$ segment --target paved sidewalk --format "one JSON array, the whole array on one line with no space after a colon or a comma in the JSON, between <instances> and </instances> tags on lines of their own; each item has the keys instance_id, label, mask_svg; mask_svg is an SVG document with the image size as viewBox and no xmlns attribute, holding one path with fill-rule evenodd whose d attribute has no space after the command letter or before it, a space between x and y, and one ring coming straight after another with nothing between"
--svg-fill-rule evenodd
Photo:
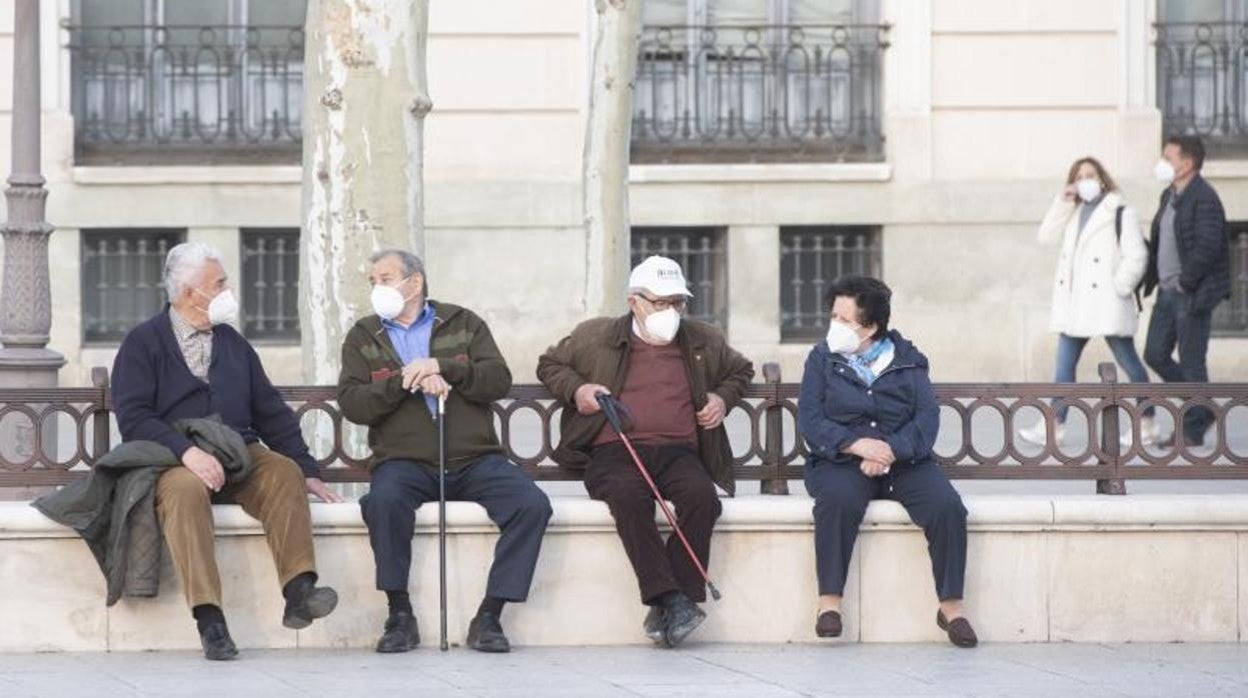
<instances>
[{"instance_id":1,"label":"paved sidewalk","mask_svg":"<svg viewBox=\"0 0 1248 698\"><path fill-rule=\"evenodd\" d=\"M457 648L445 655L426 647L408 655L382 656L363 651L251 651L232 664L210 664L191 652L150 653L0 655L0 697L67 696L211 695L219 698L305 696L484 696L713 696L717 698L769 698L775 696L898 696L1019 697L1122 696L1248 696L1248 645L987 645L971 652L937 645L695 645L673 652L643 647L569 648L521 648L507 656L488 656Z\"/></svg>"}]
</instances>

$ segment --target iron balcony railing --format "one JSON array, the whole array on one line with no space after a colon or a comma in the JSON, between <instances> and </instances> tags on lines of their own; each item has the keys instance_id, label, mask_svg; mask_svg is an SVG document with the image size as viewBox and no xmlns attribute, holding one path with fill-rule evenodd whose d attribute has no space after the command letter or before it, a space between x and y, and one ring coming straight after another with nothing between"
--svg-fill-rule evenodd
<instances>
[{"instance_id":1,"label":"iron balcony railing","mask_svg":"<svg viewBox=\"0 0 1248 698\"><path fill-rule=\"evenodd\" d=\"M1162 113L1164 135L1179 134L1200 135L1212 157L1238 158L1248 156L1248 23L1224 22L1166 22L1155 24L1157 94L1158 106Z\"/></svg>"},{"instance_id":2,"label":"iron balcony railing","mask_svg":"<svg viewBox=\"0 0 1248 698\"><path fill-rule=\"evenodd\" d=\"M882 160L884 143L881 100L882 53L887 46L888 25L848 24L842 25L716 26L645 26L642 31L634 103L631 158L634 163L690 162L829 162Z\"/></svg>"},{"instance_id":3,"label":"iron balcony railing","mask_svg":"<svg viewBox=\"0 0 1248 698\"><path fill-rule=\"evenodd\" d=\"M298 162L301 145L301 110L303 74L303 29L296 26L202 26L168 25L91 26L70 25L69 29L76 161L88 164L105 164Z\"/></svg>"}]
</instances>

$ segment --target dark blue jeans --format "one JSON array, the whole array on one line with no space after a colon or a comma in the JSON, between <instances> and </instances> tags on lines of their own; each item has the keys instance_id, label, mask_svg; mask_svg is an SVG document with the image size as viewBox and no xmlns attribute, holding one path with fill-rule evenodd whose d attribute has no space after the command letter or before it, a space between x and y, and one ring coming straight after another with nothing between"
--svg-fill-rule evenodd
<instances>
[{"instance_id":1,"label":"dark blue jeans","mask_svg":"<svg viewBox=\"0 0 1248 698\"><path fill-rule=\"evenodd\" d=\"M1193 311L1191 295L1172 291L1160 290L1149 325L1145 349L1145 361L1166 382L1207 383L1209 379L1206 360L1212 325L1212 310ZM1184 419L1183 432L1188 441L1203 441L1205 432L1215 419L1212 411L1203 407L1197 407L1188 411ZM1178 362L1173 356L1177 346Z\"/></svg>"},{"instance_id":2,"label":"dark blue jeans","mask_svg":"<svg viewBox=\"0 0 1248 698\"><path fill-rule=\"evenodd\" d=\"M1139 383L1149 383L1149 378L1147 372L1134 346L1132 337L1122 336L1105 336L1104 338L1119 366L1125 371L1132 382ZM1090 338L1082 337L1073 337L1060 333L1057 353L1055 383L1075 383L1077 363ZM1069 406L1064 404L1057 411L1058 422L1065 422ZM1154 410L1149 407L1145 412L1145 416L1153 416Z\"/></svg>"},{"instance_id":3,"label":"dark blue jeans","mask_svg":"<svg viewBox=\"0 0 1248 698\"><path fill-rule=\"evenodd\" d=\"M446 474L447 500L476 502L484 507L489 517L501 530L488 580L486 595L517 603L525 600L531 584L544 532L552 511L547 496L522 469L500 454L480 458L461 470ZM438 501L438 481L435 468L404 460L391 460L378 465L372 473L370 491L360 502L375 558L377 589L384 591L407 591L411 562L415 512L422 503Z\"/></svg>"}]
</instances>

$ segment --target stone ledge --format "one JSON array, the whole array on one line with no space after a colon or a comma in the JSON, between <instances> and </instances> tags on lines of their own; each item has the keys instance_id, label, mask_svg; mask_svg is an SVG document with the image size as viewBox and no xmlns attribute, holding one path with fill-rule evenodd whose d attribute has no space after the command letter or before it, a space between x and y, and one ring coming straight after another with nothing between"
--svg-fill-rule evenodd
<instances>
[{"instance_id":1,"label":"stone ledge","mask_svg":"<svg viewBox=\"0 0 1248 698\"><path fill-rule=\"evenodd\" d=\"M1248 496L984 496L965 497L970 516L966 605L984 642L1238 642L1248 629ZM103 605L103 582L93 557L73 532L53 524L25 502L0 502L0 651L133 650L197 649L198 643L171 562L163 555L160 596L153 599L126 598L109 609ZM385 615L384 597L374 589L373 558L357 504L312 505L321 577L346 600L330 618L297 633L281 627L282 601L267 544L258 524L235 506L216 506L217 555L232 632L241 647L371 647ZM817 596L811 500L803 495L728 498L713 542L710 569L725 598L706 606L709 616L696 641L723 642L815 642L812 617ZM555 516L543 546L529 602L508 608L508 631L517 646L645 643L637 587L605 506L581 496L553 498ZM936 605L926 540L896 503L875 501L867 513L845 590L845 642L945 642L932 621ZM451 641L460 643L485 586L497 533L476 504L452 503L448 508L452 534L447 540ZM428 631L437 617L436 506L421 508L413 541L412 600Z\"/></svg>"},{"instance_id":2,"label":"stone ledge","mask_svg":"<svg viewBox=\"0 0 1248 698\"><path fill-rule=\"evenodd\" d=\"M1132 495L1120 497L1100 495L981 495L963 497L969 513L969 528L975 531L1118 530L1248 530L1248 495ZM724 512L715 529L733 531L813 531L812 499L804 495L750 495L723 499ZM580 496L552 496L553 514L549 532L598 532L615 530L606 505ZM27 502L0 502L0 538L75 538L75 533L47 519ZM314 531L319 535L358 534L366 532L357 502L337 504L312 503ZM480 506L464 502L448 502L448 530L453 533L493 533L497 531ZM260 524L235 505L214 505L214 518L218 535L262 535ZM904 509L896 502L876 501L871 504L863 523L864 529L915 529ZM424 534L437 530L437 506L422 506L416 514L417 531ZM656 520L662 522L662 514L656 511Z\"/></svg>"}]
</instances>

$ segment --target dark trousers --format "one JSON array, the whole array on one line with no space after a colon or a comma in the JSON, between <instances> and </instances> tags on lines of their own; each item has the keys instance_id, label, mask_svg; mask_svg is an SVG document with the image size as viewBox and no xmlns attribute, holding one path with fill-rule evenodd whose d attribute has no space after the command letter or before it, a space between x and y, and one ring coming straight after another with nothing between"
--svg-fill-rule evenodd
<instances>
[{"instance_id":1,"label":"dark trousers","mask_svg":"<svg viewBox=\"0 0 1248 698\"><path fill-rule=\"evenodd\" d=\"M705 582L674 531L664 543L656 523L656 500L621 442L598 447L593 453L585 475L585 485L590 497L607 503L616 525L617 531L638 580L642 602L650 605L669 591L681 591L697 603L706 599ZM722 509L715 487L694 446L634 446L665 499L673 502L677 521L703 566L708 564L712 531Z\"/></svg>"},{"instance_id":2,"label":"dark trousers","mask_svg":"<svg viewBox=\"0 0 1248 698\"><path fill-rule=\"evenodd\" d=\"M520 468L501 455L488 455L460 470L446 473L446 492L448 501L471 501L482 505L490 518L501 530L487 584L487 595L513 602L525 601L530 588L544 532L552 512L548 497ZM379 464L372 474L370 491L360 502L375 558L377 589L384 591L406 591L408 587L416 509L424 503L438 501L438 482L436 469L407 460L394 460Z\"/></svg>"},{"instance_id":3,"label":"dark trousers","mask_svg":"<svg viewBox=\"0 0 1248 698\"><path fill-rule=\"evenodd\" d=\"M1212 310L1192 311L1192 295L1159 289L1148 329L1145 350L1145 362L1167 382L1205 383L1209 381L1206 359L1212 326ZM1206 407L1196 407L1185 413L1183 429L1185 437L1189 440L1202 441L1205 432L1215 419L1213 413ZM1177 363L1172 356L1177 346L1179 359Z\"/></svg>"},{"instance_id":4,"label":"dark trousers","mask_svg":"<svg viewBox=\"0 0 1248 698\"><path fill-rule=\"evenodd\" d=\"M815 499L814 512L817 573L820 594L842 595L854 546L867 506L872 499L890 499L900 502L913 521L924 530L928 545L937 596L942 601L962 598L967 554L966 510L959 495L935 463L915 465L894 465L890 474L870 479L856 466L820 463L807 468L805 479L807 491Z\"/></svg>"}]
</instances>

